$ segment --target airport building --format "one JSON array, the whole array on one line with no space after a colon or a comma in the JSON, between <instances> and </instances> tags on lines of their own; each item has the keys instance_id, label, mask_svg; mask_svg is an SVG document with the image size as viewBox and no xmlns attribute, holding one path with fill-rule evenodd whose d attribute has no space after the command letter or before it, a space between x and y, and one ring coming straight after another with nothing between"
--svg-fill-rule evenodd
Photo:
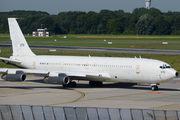
<instances>
[{"instance_id":1,"label":"airport building","mask_svg":"<svg viewBox=\"0 0 180 120\"><path fill-rule=\"evenodd\" d=\"M46 29L37 29L37 31L33 31L32 35L35 36L40 36L49 37L50 35L50 33L46 31L48 29L44 28Z\"/></svg>"},{"instance_id":2,"label":"airport building","mask_svg":"<svg viewBox=\"0 0 180 120\"><path fill-rule=\"evenodd\" d=\"M151 5L151 0L145 0L146 9L150 9Z\"/></svg>"}]
</instances>

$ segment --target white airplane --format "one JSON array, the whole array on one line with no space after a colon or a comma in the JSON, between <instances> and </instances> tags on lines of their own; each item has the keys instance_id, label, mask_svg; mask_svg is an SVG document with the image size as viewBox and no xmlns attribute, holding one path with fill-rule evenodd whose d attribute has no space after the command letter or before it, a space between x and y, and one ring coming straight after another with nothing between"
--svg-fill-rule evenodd
<instances>
[{"instance_id":1,"label":"white airplane","mask_svg":"<svg viewBox=\"0 0 180 120\"><path fill-rule=\"evenodd\" d=\"M39 74L44 76L44 82L52 84L60 84L66 87L75 87L77 83L72 80L85 80L89 81L89 86L101 86L103 82L115 82L138 83L144 83L151 84L151 90L158 90L158 84L169 81L178 76L178 72L172 68L169 64L158 60L138 58L129 58L107 57L95 57L65 56L58 56L36 55L34 54L29 47L15 18L8 18L8 21L13 52L12 56L9 58L0 57L0 59L4 61L8 61L23 67L27 69L20 69L0 68L0 72L2 73L2 79L9 81L25 81L26 77L25 73L30 73Z\"/></svg>"}]
</instances>

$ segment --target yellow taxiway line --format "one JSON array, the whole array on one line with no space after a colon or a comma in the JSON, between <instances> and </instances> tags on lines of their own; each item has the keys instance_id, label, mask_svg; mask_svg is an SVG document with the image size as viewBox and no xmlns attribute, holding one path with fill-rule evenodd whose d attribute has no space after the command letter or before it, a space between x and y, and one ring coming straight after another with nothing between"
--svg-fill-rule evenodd
<instances>
[{"instance_id":1,"label":"yellow taxiway line","mask_svg":"<svg viewBox=\"0 0 180 120\"><path fill-rule=\"evenodd\" d=\"M83 92L73 89L65 88L65 89L74 91L80 93L82 95L80 97L74 100L68 102L58 103L45 105L45 106L49 106L61 104L64 104L76 102L82 99L85 95Z\"/></svg>"}]
</instances>

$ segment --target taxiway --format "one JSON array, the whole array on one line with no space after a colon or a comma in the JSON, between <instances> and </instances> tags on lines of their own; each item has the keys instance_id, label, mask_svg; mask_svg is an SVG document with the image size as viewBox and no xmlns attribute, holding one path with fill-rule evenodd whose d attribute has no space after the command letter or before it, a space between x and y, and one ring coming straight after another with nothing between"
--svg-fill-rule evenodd
<instances>
[{"instance_id":1,"label":"taxiway","mask_svg":"<svg viewBox=\"0 0 180 120\"><path fill-rule=\"evenodd\" d=\"M141 85L125 83L106 83L101 87L97 88L93 87L89 87L88 82L84 81L77 82L77 88L64 88L60 85L55 84L55 85L43 83L42 77L36 77L32 75L27 76L28 79L24 82L10 82L0 79L0 105L8 104L13 105L32 105L55 106L65 106L88 107L93 107L116 108L125 108L148 109L157 109L176 110L180 110L180 78L176 78L171 81L164 83L159 86L159 91L151 91L150 86L148 85Z\"/></svg>"}]
</instances>

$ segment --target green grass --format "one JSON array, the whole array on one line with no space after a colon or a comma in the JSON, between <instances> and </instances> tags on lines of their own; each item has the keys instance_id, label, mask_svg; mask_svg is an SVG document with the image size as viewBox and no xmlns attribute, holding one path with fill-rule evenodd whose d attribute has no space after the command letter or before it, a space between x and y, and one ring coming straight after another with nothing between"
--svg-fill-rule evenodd
<instances>
[{"instance_id":1,"label":"green grass","mask_svg":"<svg viewBox=\"0 0 180 120\"><path fill-rule=\"evenodd\" d=\"M127 37L128 36L135 37L139 36L137 37L180 37L180 35L124 35L120 34L122 35L107 34L93 34L95 35L91 34L68 34L67 36L75 37L80 36L101 36L105 37L103 36L107 37L111 36L112 37L120 37L124 36ZM57 36L61 36L59 35L54 35Z\"/></svg>"},{"instance_id":2,"label":"green grass","mask_svg":"<svg viewBox=\"0 0 180 120\"><path fill-rule=\"evenodd\" d=\"M160 49L175 50L180 50L180 43L171 43L167 45L164 45L160 43L115 43L111 44L103 43L30 43L30 45L49 45L64 46L72 46L87 47L102 47L117 48L131 48L131 46L136 46L133 48L132 49L136 48L141 49Z\"/></svg>"},{"instance_id":3,"label":"green grass","mask_svg":"<svg viewBox=\"0 0 180 120\"><path fill-rule=\"evenodd\" d=\"M3 33L2 33L0 33L0 37L5 36L7 37L11 35Z\"/></svg>"},{"instance_id":4,"label":"green grass","mask_svg":"<svg viewBox=\"0 0 180 120\"><path fill-rule=\"evenodd\" d=\"M42 41L49 42L53 42L51 43L28 43L31 45L49 45L66 46L76 46L93 47L103 47L120 48L130 48L131 46L135 46L135 48L146 49L163 49L176 50L180 50L180 43L170 43L166 45L164 45L161 43L114 43L110 45L106 43L109 42L180 42L180 38L138 38L140 39L134 38L96 38L77 38L76 39L77 35L73 37L73 35L67 35L67 38L65 39L58 36L54 37L26 37L26 40L29 42L35 42L39 41L44 42ZM1 35L0 40L0 44L10 44L11 42L9 37L2 37ZM77 42L104 42L102 43L57 43L58 41L63 42L72 42L70 41ZM53 41L56 39L57 42ZM100 36L99 34L98 37ZM86 37L88 37L87 35ZM104 41L105 40L107 41Z\"/></svg>"},{"instance_id":5,"label":"green grass","mask_svg":"<svg viewBox=\"0 0 180 120\"><path fill-rule=\"evenodd\" d=\"M148 35L150 36L144 35L139 35L138 37L134 35L86 35L82 34L74 35L69 34L67 35L62 35L63 36L67 36L67 38L65 39L60 37L62 36L60 35L56 35L48 37L35 37L29 36L31 37L26 36L27 41L54 41L55 38L58 41L98 41L96 42L101 41L101 43L105 39L112 42L115 41L140 41L138 42L147 41L158 41L162 42L167 41L167 42L174 41L180 41L180 36L170 35L166 35L162 36L158 35ZM7 34L0 34L0 41L3 41L10 40L9 35Z\"/></svg>"}]
</instances>

